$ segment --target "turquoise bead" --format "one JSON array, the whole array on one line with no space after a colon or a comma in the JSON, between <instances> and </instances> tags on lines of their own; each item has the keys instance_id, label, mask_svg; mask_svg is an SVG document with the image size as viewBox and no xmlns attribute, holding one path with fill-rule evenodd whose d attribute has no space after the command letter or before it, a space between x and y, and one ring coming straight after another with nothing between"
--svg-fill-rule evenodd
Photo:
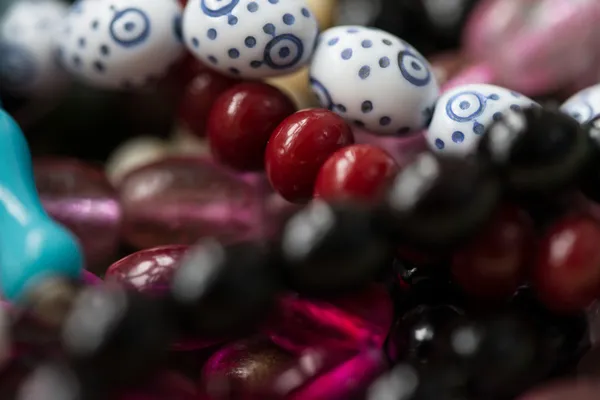
<instances>
[{"instance_id":1,"label":"turquoise bead","mask_svg":"<svg viewBox=\"0 0 600 400\"><path fill-rule=\"evenodd\" d=\"M7 300L15 302L23 298L30 287L34 286L44 279L58 276L79 279L82 273L83 265L82 251L76 238L64 227L52 220L43 209L35 185L30 154L27 143L21 130L17 124L4 110L0 110L0 185L0 289Z\"/></svg>"}]
</instances>

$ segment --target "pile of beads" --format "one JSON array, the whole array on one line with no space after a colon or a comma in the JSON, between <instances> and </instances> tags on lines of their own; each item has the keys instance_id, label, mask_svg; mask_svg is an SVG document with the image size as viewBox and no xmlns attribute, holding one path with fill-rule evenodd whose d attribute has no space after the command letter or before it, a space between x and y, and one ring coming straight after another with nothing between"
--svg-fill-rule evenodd
<instances>
[{"instance_id":1,"label":"pile of beads","mask_svg":"<svg viewBox=\"0 0 600 400\"><path fill-rule=\"evenodd\" d=\"M527 36L540 58L519 64L524 71L536 71L543 60L551 63L543 76L523 80L474 41L464 44L476 61L448 82L413 44L381 28L386 18L378 17L373 28L356 25L326 26L313 3L306 0L79 0L69 7L57 0L22 0L0 19L0 78L10 83L0 91L11 96L5 110L0 108L0 139L4 162L0 174L0 390L8 399L281 400L513 400L596 399L600 393L597 381L600 287L599 156L600 150L600 88L589 80L598 65L579 68L554 61L546 42ZM12 97L39 100L65 93L68 75L85 85L124 96L149 96L163 88L177 101L169 115L188 130L176 139L138 138L115 151L104 171L89 161L31 155ZM595 61L600 36L590 16L600 15L598 4L582 0L560 14L546 18L551 2L542 1L530 11L542 27L570 26L576 20L586 27L584 47ZM551 76L559 79L570 92L555 108L535 96L542 90L552 90ZM401 2L397 5L408 13L427 10L427 23L436 27L436 14L427 2ZM481 21L499 2L489 0L472 14ZM465 1L455 21L463 21L477 2ZM490 42L508 31L490 28ZM561 378L572 383L554 388L551 384ZM527 2L507 2L514 12ZM526 36L526 22L512 22ZM455 30L441 26L431 37ZM475 20L466 31L482 29Z\"/></svg>"}]
</instances>

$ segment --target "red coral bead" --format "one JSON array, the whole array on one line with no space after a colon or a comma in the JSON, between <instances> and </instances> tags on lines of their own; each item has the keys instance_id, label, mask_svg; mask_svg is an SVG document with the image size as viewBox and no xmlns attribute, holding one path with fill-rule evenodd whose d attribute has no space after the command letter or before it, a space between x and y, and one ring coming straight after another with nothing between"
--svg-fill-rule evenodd
<instances>
[{"instance_id":1,"label":"red coral bead","mask_svg":"<svg viewBox=\"0 0 600 400\"><path fill-rule=\"evenodd\" d=\"M463 288L467 292L478 297L489 298L500 298L511 295L518 288L525 276L525 269L530 259L529 255L532 249L534 235L532 223L526 214L516 207L506 206L498 210L486 227L474 240L454 254L452 267L452 271L455 279Z\"/></svg>"},{"instance_id":2,"label":"red coral bead","mask_svg":"<svg viewBox=\"0 0 600 400\"><path fill-rule=\"evenodd\" d=\"M534 273L534 283L539 297L548 307L558 311L576 311L589 305L592 301L600 296L600 225L591 218L584 216L570 216L556 223L542 239L537 255L537 260Z\"/></svg>"},{"instance_id":3,"label":"red coral bead","mask_svg":"<svg viewBox=\"0 0 600 400\"><path fill-rule=\"evenodd\" d=\"M263 83L253 82L236 85L220 95L213 105L207 125L207 132L212 152L216 159L227 165L240 170L261 170L264 165L265 148L273 131L285 118L294 113L296 105L279 89Z\"/></svg>"},{"instance_id":4,"label":"red coral bead","mask_svg":"<svg viewBox=\"0 0 600 400\"><path fill-rule=\"evenodd\" d=\"M207 121L211 110L218 96L234 85L240 82L233 79L219 74L213 71L207 70L201 72L195 76L187 86L183 95L178 112L179 118L183 124L187 128L196 135L202 137L205 135Z\"/></svg>"},{"instance_id":5,"label":"red coral bead","mask_svg":"<svg viewBox=\"0 0 600 400\"><path fill-rule=\"evenodd\" d=\"M357 144L342 149L333 154L325 163L318 174L314 190L314 196L326 200L335 200L347 198L372 202L377 201L383 193L397 173L399 168L392 156L379 147L365 144Z\"/></svg>"},{"instance_id":6,"label":"red coral bead","mask_svg":"<svg viewBox=\"0 0 600 400\"><path fill-rule=\"evenodd\" d=\"M340 117L334 113L324 109L311 109L297 112L284 120L275 130L268 143L265 158L265 164L267 175L274 189L290 202L305 202L311 199L319 170L331 155L340 149L355 143L352 131L348 124Z\"/></svg>"}]
</instances>

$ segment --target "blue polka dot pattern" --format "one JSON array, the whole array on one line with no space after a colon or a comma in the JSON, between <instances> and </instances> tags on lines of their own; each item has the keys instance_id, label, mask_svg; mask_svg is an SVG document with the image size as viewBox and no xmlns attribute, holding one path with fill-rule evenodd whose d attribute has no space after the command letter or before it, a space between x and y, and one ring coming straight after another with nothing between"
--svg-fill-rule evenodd
<instances>
[{"instance_id":1,"label":"blue polka dot pattern","mask_svg":"<svg viewBox=\"0 0 600 400\"><path fill-rule=\"evenodd\" d=\"M127 8L115 14L110 24L109 32L111 37L115 42L124 47L131 47L139 45L147 40L150 34L150 20L145 12L137 8Z\"/></svg>"},{"instance_id":2,"label":"blue polka dot pattern","mask_svg":"<svg viewBox=\"0 0 600 400\"><path fill-rule=\"evenodd\" d=\"M370 71L371 71L369 66L365 66L361 67L358 73L358 75L362 80L367 79L370 75Z\"/></svg>"},{"instance_id":3,"label":"blue polka dot pattern","mask_svg":"<svg viewBox=\"0 0 600 400\"><path fill-rule=\"evenodd\" d=\"M252 1L247 6L247 10L252 13L256 12L259 8L258 4L256 2Z\"/></svg>"},{"instance_id":4,"label":"blue polka dot pattern","mask_svg":"<svg viewBox=\"0 0 600 400\"><path fill-rule=\"evenodd\" d=\"M78 44L80 48L84 48L86 44L86 40L85 38L81 38L78 40Z\"/></svg>"},{"instance_id":5,"label":"blue polka dot pattern","mask_svg":"<svg viewBox=\"0 0 600 400\"><path fill-rule=\"evenodd\" d=\"M207 37L212 40L215 40L217 37L217 32L216 30L211 28L207 32Z\"/></svg>"},{"instance_id":6,"label":"blue polka dot pattern","mask_svg":"<svg viewBox=\"0 0 600 400\"><path fill-rule=\"evenodd\" d=\"M408 127L404 127L397 130L399 131L395 132L400 135L404 135L410 132L412 130Z\"/></svg>"},{"instance_id":7,"label":"blue polka dot pattern","mask_svg":"<svg viewBox=\"0 0 600 400\"><path fill-rule=\"evenodd\" d=\"M514 104L510 106L510 109L514 111L520 111L521 109L522 108L518 105Z\"/></svg>"},{"instance_id":8,"label":"blue polka dot pattern","mask_svg":"<svg viewBox=\"0 0 600 400\"><path fill-rule=\"evenodd\" d=\"M439 150L443 150L445 146L445 143L439 138L435 140L435 145Z\"/></svg>"},{"instance_id":9,"label":"blue polka dot pattern","mask_svg":"<svg viewBox=\"0 0 600 400\"><path fill-rule=\"evenodd\" d=\"M373 105L371 101L364 101L361 105L361 111L364 113L368 113L372 111L373 109Z\"/></svg>"},{"instance_id":10,"label":"blue polka dot pattern","mask_svg":"<svg viewBox=\"0 0 600 400\"><path fill-rule=\"evenodd\" d=\"M455 131L452 135L452 141L455 143L461 143L464 141L465 137L465 136L462 132L458 131Z\"/></svg>"},{"instance_id":11,"label":"blue polka dot pattern","mask_svg":"<svg viewBox=\"0 0 600 400\"><path fill-rule=\"evenodd\" d=\"M211 55L211 56L208 57L208 59L211 63L215 64L219 63L218 62L217 58Z\"/></svg>"},{"instance_id":12,"label":"blue polka dot pattern","mask_svg":"<svg viewBox=\"0 0 600 400\"><path fill-rule=\"evenodd\" d=\"M391 41L387 39L383 39L382 42L384 44L388 46L391 46L392 44L392 42Z\"/></svg>"},{"instance_id":13,"label":"blue polka dot pattern","mask_svg":"<svg viewBox=\"0 0 600 400\"><path fill-rule=\"evenodd\" d=\"M501 112L497 112L493 114L493 119L494 121L498 121L502 119L503 118L503 114Z\"/></svg>"},{"instance_id":14,"label":"blue polka dot pattern","mask_svg":"<svg viewBox=\"0 0 600 400\"><path fill-rule=\"evenodd\" d=\"M364 48L368 48L372 47L373 44L371 40L364 40L361 42L361 46Z\"/></svg>"},{"instance_id":15,"label":"blue polka dot pattern","mask_svg":"<svg viewBox=\"0 0 600 400\"><path fill-rule=\"evenodd\" d=\"M391 123L391 119L390 117L384 116L379 120L379 124L382 126L386 126L390 124Z\"/></svg>"},{"instance_id":16,"label":"blue polka dot pattern","mask_svg":"<svg viewBox=\"0 0 600 400\"><path fill-rule=\"evenodd\" d=\"M259 68L262 64L262 62L258 61L252 61L250 64L251 67L254 68Z\"/></svg>"},{"instance_id":17,"label":"blue polka dot pattern","mask_svg":"<svg viewBox=\"0 0 600 400\"><path fill-rule=\"evenodd\" d=\"M276 4L280 1L278 0L267 0L270 1L268 2L272 4Z\"/></svg>"},{"instance_id":18,"label":"blue polka dot pattern","mask_svg":"<svg viewBox=\"0 0 600 400\"><path fill-rule=\"evenodd\" d=\"M192 45L196 48L200 47L199 46L199 40L197 38L193 38L191 39Z\"/></svg>"},{"instance_id":19,"label":"blue polka dot pattern","mask_svg":"<svg viewBox=\"0 0 600 400\"><path fill-rule=\"evenodd\" d=\"M331 39L327 42L329 46L332 46L338 43L339 42L339 38L337 37Z\"/></svg>"},{"instance_id":20,"label":"blue polka dot pattern","mask_svg":"<svg viewBox=\"0 0 600 400\"><path fill-rule=\"evenodd\" d=\"M251 48L255 47L256 43L256 39L254 37L250 36L249 36L245 39L245 43L246 47Z\"/></svg>"},{"instance_id":21,"label":"blue polka dot pattern","mask_svg":"<svg viewBox=\"0 0 600 400\"><path fill-rule=\"evenodd\" d=\"M232 74L237 75L241 74L240 73L240 71L238 69L234 68L230 68L229 70Z\"/></svg>"},{"instance_id":22,"label":"blue polka dot pattern","mask_svg":"<svg viewBox=\"0 0 600 400\"><path fill-rule=\"evenodd\" d=\"M230 15L228 17L228 24L232 26L236 25L238 22L238 18L236 16Z\"/></svg>"},{"instance_id":23,"label":"blue polka dot pattern","mask_svg":"<svg viewBox=\"0 0 600 400\"><path fill-rule=\"evenodd\" d=\"M344 49L341 53L341 58L345 60L350 60L353 54L353 53L352 49L351 49L347 48L349 49Z\"/></svg>"},{"instance_id":24,"label":"blue polka dot pattern","mask_svg":"<svg viewBox=\"0 0 600 400\"><path fill-rule=\"evenodd\" d=\"M263 31L267 34L271 35L275 35L275 27L273 24L269 23L263 26Z\"/></svg>"},{"instance_id":25,"label":"blue polka dot pattern","mask_svg":"<svg viewBox=\"0 0 600 400\"><path fill-rule=\"evenodd\" d=\"M239 50L233 48L228 50L228 54L230 58L235 59L239 58L240 54Z\"/></svg>"},{"instance_id":26,"label":"blue polka dot pattern","mask_svg":"<svg viewBox=\"0 0 600 400\"><path fill-rule=\"evenodd\" d=\"M347 33L354 34L354 33L358 33L359 31L359 30L355 28L351 28L347 30Z\"/></svg>"},{"instance_id":27,"label":"blue polka dot pattern","mask_svg":"<svg viewBox=\"0 0 600 400\"><path fill-rule=\"evenodd\" d=\"M301 12L304 17L309 18L311 14L310 15L310 11L306 8L302 8Z\"/></svg>"},{"instance_id":28,"label":"blue polka dot pattern","mask_svg":"<svg viewBox=\"0 0 600 400\"><path fill-rule=\"evenodd\" d=\"M494 100L499 100L500 98L500 96L496 94L492 94L488 96L489 99Z\"/></svg>"},{"instance_id":29,"label":"blue polka dot pattern","mask_svg":"<svg viewBox=\"0 0 600 400\"><path fill-rule=\"evenodd\" d=\"M343 113L346 113L347 112L347 108L343 105L341 104L339 104L335 106L337 110Z\"/></svg>"},{"instance_id":30,"label":"blue polka dot pattern","mask_svg":"<svg viewBox=\"0 0 600 400\"><path fill-rule=\"evenodd\" d=\"M100 48L100 53L104 56L108 56L110 53L110 48L106 45L101 45Z\"/></svg>"},{"instance_id":31,"label":"blue polka dot pattern","mask_svg":"<svg viewBox=\"0 0 600 400\"><path fill-rule=\"evenodd\" d=\"M105 70L105 65L100 61L95 61L93 64L95 70L99 73L103 73Z\"/></svg>"},{"instance_id":32,"label":"blue polka dot pattern","mask_svg":"<svg viewBox=\"0 0 600 400\"><path fill-rule=\"evenodd\" d=\"M287 25L293 25L295 21L295 17L292 15L288 13L285 13L282 18L283 22Z\"/></svg>"},{"instance_id":33,"label":"blue polka dot pattern","mask_svg":"<svg viewBox=\"0 0 600 400\"><path fill-rule=\"evenodd\" d=\"M485 132L485 126L477 122L475 122L473 128L474 133L478 135L483 135Z\"/></svg>"},{"instance_id":34,"label":"blue polka dot pattern","mask_svg":"<svg viewBox=\"0 0 600 400\"><path fill-rule=\"evenodd\" d=\"M381 68L387 68L390 64L390 59L387 57L383 57L379 59L379 64Z\"/></svg>"}]
</instances>

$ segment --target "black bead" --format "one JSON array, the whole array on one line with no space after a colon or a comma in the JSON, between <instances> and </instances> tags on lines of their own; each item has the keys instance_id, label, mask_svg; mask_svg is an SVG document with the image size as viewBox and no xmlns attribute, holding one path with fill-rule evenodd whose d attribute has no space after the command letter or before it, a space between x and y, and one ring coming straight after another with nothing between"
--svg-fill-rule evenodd
<instances>
[{"instance_id":1,"label":"black bead","mask_svg":"<svg viewBox=\"0 0 600 400\"><path fill-rule=\"evenodd\" d=\"M583 128L588 134L592 150L592 156L590 157L590 161L582 177L580 186L581 190L587 197L595 202L600 202L600 128L596 126L598 121L594 120L590 123L586 124Z\"/></svg>"},{"instance_id":2,"label":"black bead","mask_svg":"<svg viewBox=\"0 0 600 400\"><path fill-rule=\"evenodd\" d=\"M382 211L381 225L386 227L388 234L398 242L426 251L431 251L452 248L478 231L489 219L500 199L500 184L497 178L485 164L476 159L441 158L425 152L398 175L392 185Z\"/></svg>"},{"instance_id":3,"label":"black bead","mask_svg":"<svg viewBox=\"0 0 600 400\"><path fill-rule=\"evenodd\" d=\"M277 290L278 286L273 264L275 260L263 246L257 243L247 242L226 246L210 239L202 242L195 248L190 251L188 255L182 262L172 281L169 299L172 315L183 334L210 337L249 331L258 324L269 310Z\"/></svg>"},{"instance_id":4,"label":"black bead","mask_svg":"<svg viewBox=\"0 0 600 400\"><path fill-rule=\"evenodd\" d=\"M557 111L546 110L536 106L519 111L508 112L499 120L490 125L479 145L479 154L497 167L509 192L517 198L526 198L545 197L576 187L592 155L592 148L586 131L572 118Z\"/></svg>"},{"instance_id":5,"label":"black bead","mask_svg":"<svg viewBox=\"0 0 600 400\"><path fill-rule=\"evenodd\" d=\"M146 378L157 370L166 355L170 338L164 307L156 300L148 298L136 292L129 292L117 285L106 285L98 287L90 287L83 290L76 299L72 309L62 327L62 344L68 359L87 387L98 388L113 388L134 383Z\"/></svg>"},{"instance_id":6,"label":"black bead","mask_svg":"<svg viewBox=\"0 0 600 400\"><path fill-rule=\"evenodd\" d=\"M385 268L391 269L392 255L390 243L379 233L374 212L362 206L345 204L332 205L319 201L311 204L293 216L287 223L284 229L281 241L281 252L286 279L291 286L300 291L315 294L324 294L355 289L368 284Z\"/></svg>"}]
</instances>

